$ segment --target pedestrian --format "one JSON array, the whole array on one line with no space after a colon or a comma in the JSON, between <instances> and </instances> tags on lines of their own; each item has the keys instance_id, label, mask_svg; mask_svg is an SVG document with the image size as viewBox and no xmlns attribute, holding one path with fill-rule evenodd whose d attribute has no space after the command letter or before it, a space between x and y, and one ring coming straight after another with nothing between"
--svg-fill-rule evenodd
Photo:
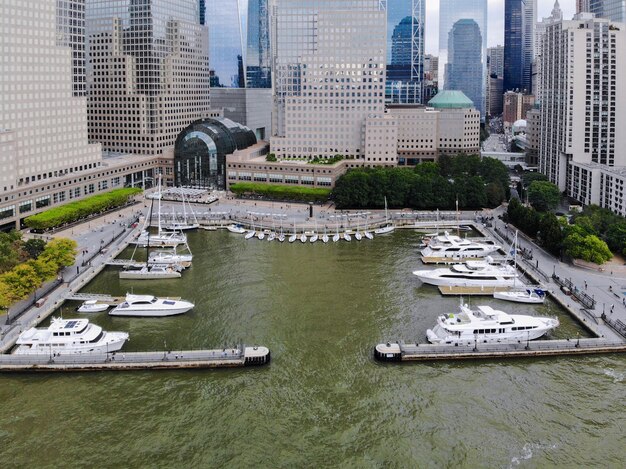
<instances>
[{"instance_id":1,"label":"pedestrian","mask_svg":"<svg viewBox=\"0 0 626 469\"><path fill-rule=\"evenodd\" d=\"M614 303L612 306L611 304L611 315L613 313L614 309L614 305L615 307Z\"/></svg>"},{"instance_id":2,"label":"pedestrian","mask_svg":"<svg viewBox=\"0 0 626 469\"><path fill-rule=\"evenodd\" d=\"M587 282L586 280L584 283L584 287L586 291L588 286Z\"/></svg>"},{"instance_id":3,"label":"pedestrian","mask_svg":"<svg viewBox=\"0 0 626 469\"><path fill-rule=\"evenodd\" d=\"M538 270L538 265L539 263L537 259L536 263L536 267Z\"/></svg>"}]
</instances>

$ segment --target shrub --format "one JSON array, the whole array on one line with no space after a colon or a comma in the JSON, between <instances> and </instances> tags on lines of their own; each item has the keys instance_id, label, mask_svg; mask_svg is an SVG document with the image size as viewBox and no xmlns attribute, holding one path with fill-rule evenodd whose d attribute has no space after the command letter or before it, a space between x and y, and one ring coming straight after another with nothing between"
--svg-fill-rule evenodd
<instances>
[{"instance_id":1,"label":"shrub","mask_svg":"<svg viewBox=\"0 0 626 469\"><path fill-rule=\"evenodd\" d=\"M126 204L130 198L143 191L139 188L122 188L76 201L57 207L50 209L35 215L30 216L25 219L25 224L30 228L41 230L51 229L59 226L77 221L90 215L121 206Z\"/></svg>"},{"instance_id":2,"label":"shrub","mask_svg":"<svg viewBox=\"0 0 626 469\"><path fill-rule=\"evenodd\" d=\"M299 186L275 185L260 183L239 182L230 186L230 190L237 195L241 195L246 194L262 196L268 198L282 200L305 201L319 201L319 202L327 200L330 195L331 189L305 187Z\"/></svg>"}]
</instances>

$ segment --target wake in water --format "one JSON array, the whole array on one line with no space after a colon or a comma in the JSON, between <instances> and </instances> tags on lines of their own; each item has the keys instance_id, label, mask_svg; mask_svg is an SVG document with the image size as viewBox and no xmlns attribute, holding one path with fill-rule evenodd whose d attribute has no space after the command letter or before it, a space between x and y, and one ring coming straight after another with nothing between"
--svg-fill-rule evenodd
<instances>
[{"instance_id":1,"label":"wake in water","mask_svg":"<svg viewBox=\"0 0 626 469\"><path fill-rule=\"evenodd\" d=\"M614 383L622 382L624 378L624 373L620 373L611 368L607 368L603 370L605 375L606 375L612 378Z\"/></svg>"},{"instance_id":2,"label":"wake in water","mask_svg":"<svg viewBox=\"0 0 626 469\"><path fill-rule=\"evenodd\" d=\"M510 469L518 466L524 461L530 460L533 456L533 451L542 450L549 450L556 449L557 445L555 444L529 443L526 443L521 450L521 454L517 456L513 456L510 463L509 468Z\"/></svg>"}]
</instances>

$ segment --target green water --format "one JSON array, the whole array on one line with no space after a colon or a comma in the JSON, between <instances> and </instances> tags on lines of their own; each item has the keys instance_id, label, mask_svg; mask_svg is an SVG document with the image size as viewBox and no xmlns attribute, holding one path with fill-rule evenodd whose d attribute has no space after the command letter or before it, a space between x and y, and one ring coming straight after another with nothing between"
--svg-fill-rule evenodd
<instances>
[{"instance_id":1,"label":"green water","mask_svg":"<svg viewBox=\"0 0 626 469\"><path fill-rule=\"evenodd\" d=\"M416 234L407 231L369 241L323 245L282 244L251 240L224 232L199 232L189 235L195 263L179 280L145 282L119 281L116 269L104 271L85 291L123 294L132 288L137 293L180 296L196 303L195 309L183 316L163 319L111 318L105 314L90 315L91 320L109 330L130 331L131 339L125 350L211 348L243 342L268 346L273 353L270 366L252 369L0 376L0 467L539 467L622 467L626 454L624 413L626 358L613 356L419 364L380 364L371 359L374 344L391 339L425 341L425 330L433 325L438 314L457 308L458 299L441 297L434 288L423 286L409 273L419 266ZM486 297L479 302L537 314L559 315L562 325L553 337L574 337L583 330L550 303L540 307L502 303ZM70 303L63 310L63 317L75 316Z\"/></svg>"}]
</instances>

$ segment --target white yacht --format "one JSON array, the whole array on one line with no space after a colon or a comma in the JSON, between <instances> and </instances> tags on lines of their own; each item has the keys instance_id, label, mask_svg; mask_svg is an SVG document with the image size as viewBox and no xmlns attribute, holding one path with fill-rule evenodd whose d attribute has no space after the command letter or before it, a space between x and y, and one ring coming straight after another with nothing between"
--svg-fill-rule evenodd
<instances>
[{"instance_id":1,"label":"white yacht","mask_svg":"<svg viewBox=\"0 0 626 469\"><path fill-rule=\"evenodd\" d=\"M134 242L134 243L144 247L148 246L153 247L175 247L180 244L187 244L187 239L184 233L162 231L156 234L151 234L145 229Z\"/></svg>"},{"instance_id":2,"label":"white yacht","mask_svg":"<svg viewBox=\"0 0 626 469\"><path fill-rule=\"evenodd\" d=\"M188 311L194 307L193 303L183 300L178 300L166 298L158 298L151 295L143 295L127 294L124 302L120 304L110 311L108 315L118 316L162 317L182 314Z\"/></svg>"},{"instance_id":3,"label":"white yacht","mask_svg":"<svg viewBox=\"0 0 626 469\"><path fill-rule=\"evenodd\" d=\"M190 267L193 257L191 253L182 254L178 254L175 248L171 250L160 250L151 252L149 256L148 263L149 265L160 264L177 264L185 268Z\"/></svg>"},{"instance_id":4,"label":"white yacht","mask_svg":"<svg viewBox=\"0 0 626 469\"><path fill-rule=\"evenodd\" d=\"M534 304L541 304L545 302L546 295L545 291L539 288L525 288L525 289L506 291L498 291L493 293L493 298L514 302Z\"/></svg>"},{"instance_id":5,"label":"white yacht","mask_svg":"<svg viewBox=\"0 0 626 469\"><path fill-rule=\"evenodd\" d=\"M240 225L238 224L231 224L226 227L228 231L233 233L240 234L244 234L247 230Z\"/></svg>"},{"instance_id":6,"label":"white yacht","mask_svg":"<svg viewBox=\"0 0 626 469\"><path fill-rule=\"evenodd\" d=\"M81 306L77 308L77 311L81 313L93 313L106 311L110 306L110 305L106 303L102 303L97 300L86 300Z\"/></svg>"},{"instance_id":7,"label":"white yacht","mask_svg":"<svg viewBox=\"0 0 626 469\"><path fill-rule=\"evenodd\" d=\"M421 250L422 257L447 258L480 258L485 257L497 251L501 246L494 244L480 243L460 238L459 236L449 235L447 231L445 234L432 237L425 248Z\"/></svg>"},{"instance_id":8,"label":"white yacht","mask_svg":"<svg viewBox=\"0 0 626 469\"><path fill-rule=\"evenodd\" d=\"M463 263L455 264L448 268L439 268L431 270L417 270L413 272L423 283L439 286L464 286L487 287L510 287L514 286L517 275L515 268L507 264L495 265L491 264L492 259L488 258L484 261L472 260L468 260Z\"/></svg>"},{"instance_id":9,"label":"white yacht","mask_svg":"<svg viewBox=\"0 0 626 469\"><path fill-rule=\"evenodd\" d=\"M17 340L18 347L14 354L63 354L106 353L120 350L128 338L128 333L122 332L104 332L100 326L91 323L86 319L73 319L67 320L59 318L53 318L48 328L31 328L22 333Z\"/></svg>"},{"instance_id":10,"label":"white yacht","mask_svg":"<svg viewBox=\"0 0 626 469\"><path fill-rule=\"evenodd\" d=\"M522 315L510 315L502 311L496 310L488 306L478 306L476 310L472 310L466 305L461 305L460 312L440 315L437 320L437 325L432 329L427 329L427 337L430 342L436 344L500 342L507 342L526 341L539 338L549 331L559 326L558 318L537 317Z\"/></svg>"},{"instance_id":11,"label":"white yacht","mask_svg":"<svg viewBox=\"0 0 626 469\"><path fill-rule=\"evenodd\" d=\"M146 265L139 269L129 269L120 271L119 276L120 279L146 280L161 279L167 279L180 278L181 276L180 270L183 268L176 264L149 264L151 265Z\"/></svg>"}]
</instances>

